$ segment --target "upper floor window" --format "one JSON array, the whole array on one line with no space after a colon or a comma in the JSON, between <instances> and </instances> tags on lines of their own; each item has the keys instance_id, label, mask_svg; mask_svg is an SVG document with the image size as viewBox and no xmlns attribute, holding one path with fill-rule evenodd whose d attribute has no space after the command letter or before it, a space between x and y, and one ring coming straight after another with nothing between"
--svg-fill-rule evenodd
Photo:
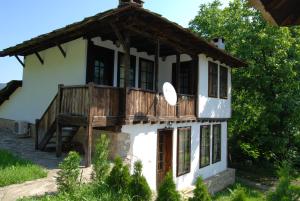
<instances>
[{"instance_id":1,"label":"upper floor window","mask_svg":"<svg viewBox=\"0 0 300 201\"><path fill-rule=\"evenodd\" d=\"M141 59L140 60L139 72L140 74L139 87L143 89L152 90L153 90L154 82L154 62L149 60Z\"/></svg>"},{"instance_id":2,"label":"upper floor window","mask_svg":"<svg viewBox=\"0 0 300 201\"><path fill-rule=\"evenodd\" d=\"M215 163L221 161L221 124L215 124L217 125L213 125L212 146L212 163Z\"/></svg>"},{"instance_id":3,"label":"upper floor window","mask_svg":"<svg viewBox=\"0 0 300 201\"><path fill-rule=\"evenodd\" d=\"M217 98L218 96L218 64L211 62L209 62L208 65L208 96L211 97Z\"/></svg>"},{"instance_id":4,"label":"upper floor window","mask_svg":"<svg viewBox=\"0 0 300 201\"><path fill-rule=\"evenodd\" d=\"M228 69L225 67L224 66L220 66L220 98L227 98L228 96Z\"/></svg>"},{"instance_id":5,"label":"upper floor window","mask_svg":"<svg viewBox=\"0 0 300 201\"><path fill-rule=\"evenodd\" d=\"M118 58L118 86L120 87L124 87L125 75L125 57L123 53L119 53ZM128 73L129 75L128 82L128 86L131 87L135 87L135 76L136 62L136 58L135 56L131 56L130 59L130 68Z\"/></svg>"},{"instance_id":6,"label":"upper floor window","mask_svg":"<svg viewBox=\"0 0 300 201\"><path fill-rule=\"evenodd\" d=\"M173 63L172 70L172 82L173 86L177 86L177 79L179 79L179 89L178 93L181 94L188 94L192 95L193 93L193 79L192 79L194 71L193 73L192 62L193 61L189 61L185 62L181 62L180 64L179 77L178 77L176 69L176 63Z\"/></svg>"},{"instance_id":7,"label":"upper floor window","mask_svg":"<svg viewBox=\"0 0 300 201\"><path fill-rule=\"evenodd\" d=\"M218 64L209 61L208 64L208 97L219 98L217 97L225 99L228 97L228 70L227 68L223 66L219 66ZM219 82L218 80L219 78Z\"/></svg>"},{"instance_id":8,"label":"upper floor window","mask_svg":"<svg viewBox=\"0 0 300 201\"><path fill-rule=\"evenodd\" d=\"M178 148L177 149L177 176L179 176L187 173L190 172L191 154L191 127L187 127L185 128L178 128L177 143Z\"/></svg>"}]
</instances>

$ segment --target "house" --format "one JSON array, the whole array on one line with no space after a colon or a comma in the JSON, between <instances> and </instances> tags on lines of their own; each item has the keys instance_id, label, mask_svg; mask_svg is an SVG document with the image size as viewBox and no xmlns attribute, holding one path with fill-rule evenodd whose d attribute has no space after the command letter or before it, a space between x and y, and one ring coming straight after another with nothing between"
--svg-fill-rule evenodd
<instances>
[{"instance_id":1,"label":"house","mask_svg":"<svg viewBox=\"0 0 300 201\"><path fill-rule=\"evenodd\" d=\"M107 134L110 138L112 155L119 155L126 159L132 170L134 161L141 160L143 164L143 173L152 189L156 189L168 171L172 171L178 189L184 189L193 184L198 176L209 178L214 189L219 189L234 181L234 172L227 169L227 121L231 116L231 69L247 66L244 62L228 54L220 48L224 48L224 41L218 38L215 44L208 42L189 31L157 14L144 9L141 0L127 1L121 0L119 7L96 15L41 36L29 40L0 52L0 56L15 56L24 67L22 86L17 88L0 107L0 118L5 119L28 121L36 125L36 149L45 150L51 143L55 143L57 156L61 155L63 145L77 138L84 146L86 166L91 164L92 145L95 140L93 136L100 132ZM162 94L162 87L165 82L173 83L178 94L177 106L169 106ZM63 139L64 132L69 132L70 139ZM24 56L24 62L20 60L18 56Z\"/></svg>"},{"instance_id":2,"label":"house","mask_svg":"<svg viewBox=\"0 0 300 201\"><path fill-rule=\"evenodd\" d=\"M264 18L270 23L274 25L283 26L287 26L300 25L300 2L298 1L286 0L249 0L250 4L252 5L261 12Z\"/></svg>"}]
</instances>

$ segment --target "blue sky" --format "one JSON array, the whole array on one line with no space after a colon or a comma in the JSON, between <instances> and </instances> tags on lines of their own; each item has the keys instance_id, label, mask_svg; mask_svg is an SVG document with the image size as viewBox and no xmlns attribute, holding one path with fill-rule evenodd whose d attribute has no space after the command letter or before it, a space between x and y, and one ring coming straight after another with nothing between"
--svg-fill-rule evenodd
<instances>
[{"instance_id":1,"label":"blue sky","mask_svg":"<svg viewBox=\"0 0 300 201\"><path fill-rule=\"evenodd\" d=\"M79 21L86 17L90 16L109 9L117 7L118 3L118 0L111 0L107 1L95 0L82 1L76 0L41 0L43 1L31 0L22 1L16 0L2 0L0 8L0 17L1 21L0 38L0 50L17 44L34 37L48 32L74 22ZM160 14L172 21L176 22L182 26L187 27L190 20L194 18L197 13L200 4L211 2L213 0L145 0L145 4L144 7ZM0 83L5 83L13 79L22 79L22 67L14 57L0 58ZM225 5L230 0L221 0Z\"/></svg>"}]
</instances>

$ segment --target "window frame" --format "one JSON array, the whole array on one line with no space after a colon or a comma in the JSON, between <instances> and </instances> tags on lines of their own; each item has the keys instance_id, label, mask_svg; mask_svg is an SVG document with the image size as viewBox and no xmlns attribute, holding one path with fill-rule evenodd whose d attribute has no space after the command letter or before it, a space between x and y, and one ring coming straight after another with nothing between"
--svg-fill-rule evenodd
<instances>
[{"instance_id":1,"label":"window frame","mask_svg":"<svg viewBox=\"0 0 300 201\"><path fill-rule=\"evenodd\" d=\"M226 67L222 65L220 65L219 68L219 81L220 79L219 84L219 97L222 99L228 99L228 75L229 69ZM223 75L226 75L223 79L222 69L223 70L227 71L225 72L227 73ZM225 84L224 86L226 86L225 92L222 91L223 89L223 84ZM223 80L225 77L226 81L223 81Z\"/></svg>"},{"instance_id":2,"label":"window frame","mask_svg":"<svg viewBox=\"0 0 300 201\"><path fill-rule=\"evenodd\" d=\"M191 126L189 127L178 127L177 130L177 146L176 159L177 157L176 164L176 176L179 177L186 174L190 173L191 169L191 142L192 128ZM189 163L187 164L184 163L186 162L185 157L184 157L184 162L183 160L184 165L188 165L188 169L182 172L179 172L179 152L180 136L180 130L187 130L189 132L188 141L189 145L188 149L189 153ZM185 153L184 153L184 156L187 154ZM185 145L184 146L185 148Z\"/></svg>"},{"instance_id":3,"label":"window frame","mask_svg":"<svg viewBox=\"0 0 300 201\"><path fill-rule=\"evenodd\" d=\"M139 88L144 89L142 90L154 91L154 85L155 75L155 71L154 67L155 69L154 63L155 65L154 61L148 59L140 58L139 59ZM142 74L142 62L148 62L152 64L152 84L151 82L152 87L151 88L153 89L149 89L146 87L147 88L142 88L142 76L141 78ZM147 83L146 81L147 85L149 83L147 79ZM149 73L148 71L147 73Z\"/></svg>"},{"instance_id":4,"label":"window frame","mask_svg":"<svg viewBox=\"0 0 300 201\"><path fill-rule=\"evenodd\" d=\"M211 165L211 159L210 155L211 149L211 125L201 125L200 128L200 133L199 154L199 169L202 169L203 168ZM208 140L209 138L208 143L208 153L205 154L208 154L208 159L209 157L208 164L202 164L202 153L203 155L202 150L202 134L203 136L202 128L205 128L203 127L208 127Z\"/></svg>"},{"instance_id":5,"label":"window frame","mask_svg":"<svg viewBox=\"0 0 300 201\"><path fill-rule=\"evenodd\" d=\"M219 86L219 65L217 63L210 61L208 61L208 97L214 98L218 98ZM213 80L212 80L215 77L216 86L215 93L214 95L212 91L214 87ZM213 72L213 68L215 67L216 72Z\"/></svg>"},{"instance_id":6,"label":"window frame","mask_svg":"<svg viewBox=\"0 0 300 201\"><path fill-rule=\"evenodd\" d=\"M222 128L221 124L214 124L212 128L212 164L214 164L220 162L222 159ZM219 153L218 151L219 156L220 157L215 160L215 144L216 146L215 139L215 132L214 132L216 127L218 127L219 131L218 136L219 134L219 139L218 144L219 142L218 148L219 146Z\"/></svg>"},{"instance_id":7,"label":"window frame","mask_svg":"<svg viewBox=\"0 0 300 201\"><path fill-rule=\"evenodd\" d=\"M130 61L131 69L129 69L129 73L130 75L130 70L133 70L133 80L127 80L129 81L128 86L132 88L135 88L136 74L136 56L132 55L130 55ZM120 58L125 55L123 52L118 52L117 71L117 86L120 87L121 87L120 84L121 70L120 72L121 66L121 62ZM130 82L132 81L133 86L130 86Z\"/></svg>"}]
</instances>

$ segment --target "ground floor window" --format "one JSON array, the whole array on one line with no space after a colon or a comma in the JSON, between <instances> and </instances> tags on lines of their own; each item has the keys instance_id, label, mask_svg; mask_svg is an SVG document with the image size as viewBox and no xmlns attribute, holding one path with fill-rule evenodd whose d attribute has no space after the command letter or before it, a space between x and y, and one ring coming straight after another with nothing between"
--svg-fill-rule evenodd
<instances>
[{"instance_id":1,"label":"ground floor window","mask_svg":"<svg viewBox=\"0 0 300 201\"><path fill-rule=\"evenodd\" d=\"M191 154L191 127L187 127L185 128L178 128L177 141L177 176L179 176L187 173L190 172Z\"/></svg>"},{"instance_id":2,"label":"ground floor window","mask_svg":"<svg viewBox=\"0 0 300 201\"><path fill-rule=\"evenodd\" d=\"M200 127L200 168L205 167L209 165L210 165L210 125L204 125Z\"/></svg>"},{"instance_id":3,"label":"ground floor window","mask_svg":"<svg viewBox=\"0 0 300 201\"><path fill-rule=\"evenodd\" d=\"M215 163L221 161L221 125L219 124L215 125L213 125L212 147L212 163Z\"/></svg>"}]
</instances>

